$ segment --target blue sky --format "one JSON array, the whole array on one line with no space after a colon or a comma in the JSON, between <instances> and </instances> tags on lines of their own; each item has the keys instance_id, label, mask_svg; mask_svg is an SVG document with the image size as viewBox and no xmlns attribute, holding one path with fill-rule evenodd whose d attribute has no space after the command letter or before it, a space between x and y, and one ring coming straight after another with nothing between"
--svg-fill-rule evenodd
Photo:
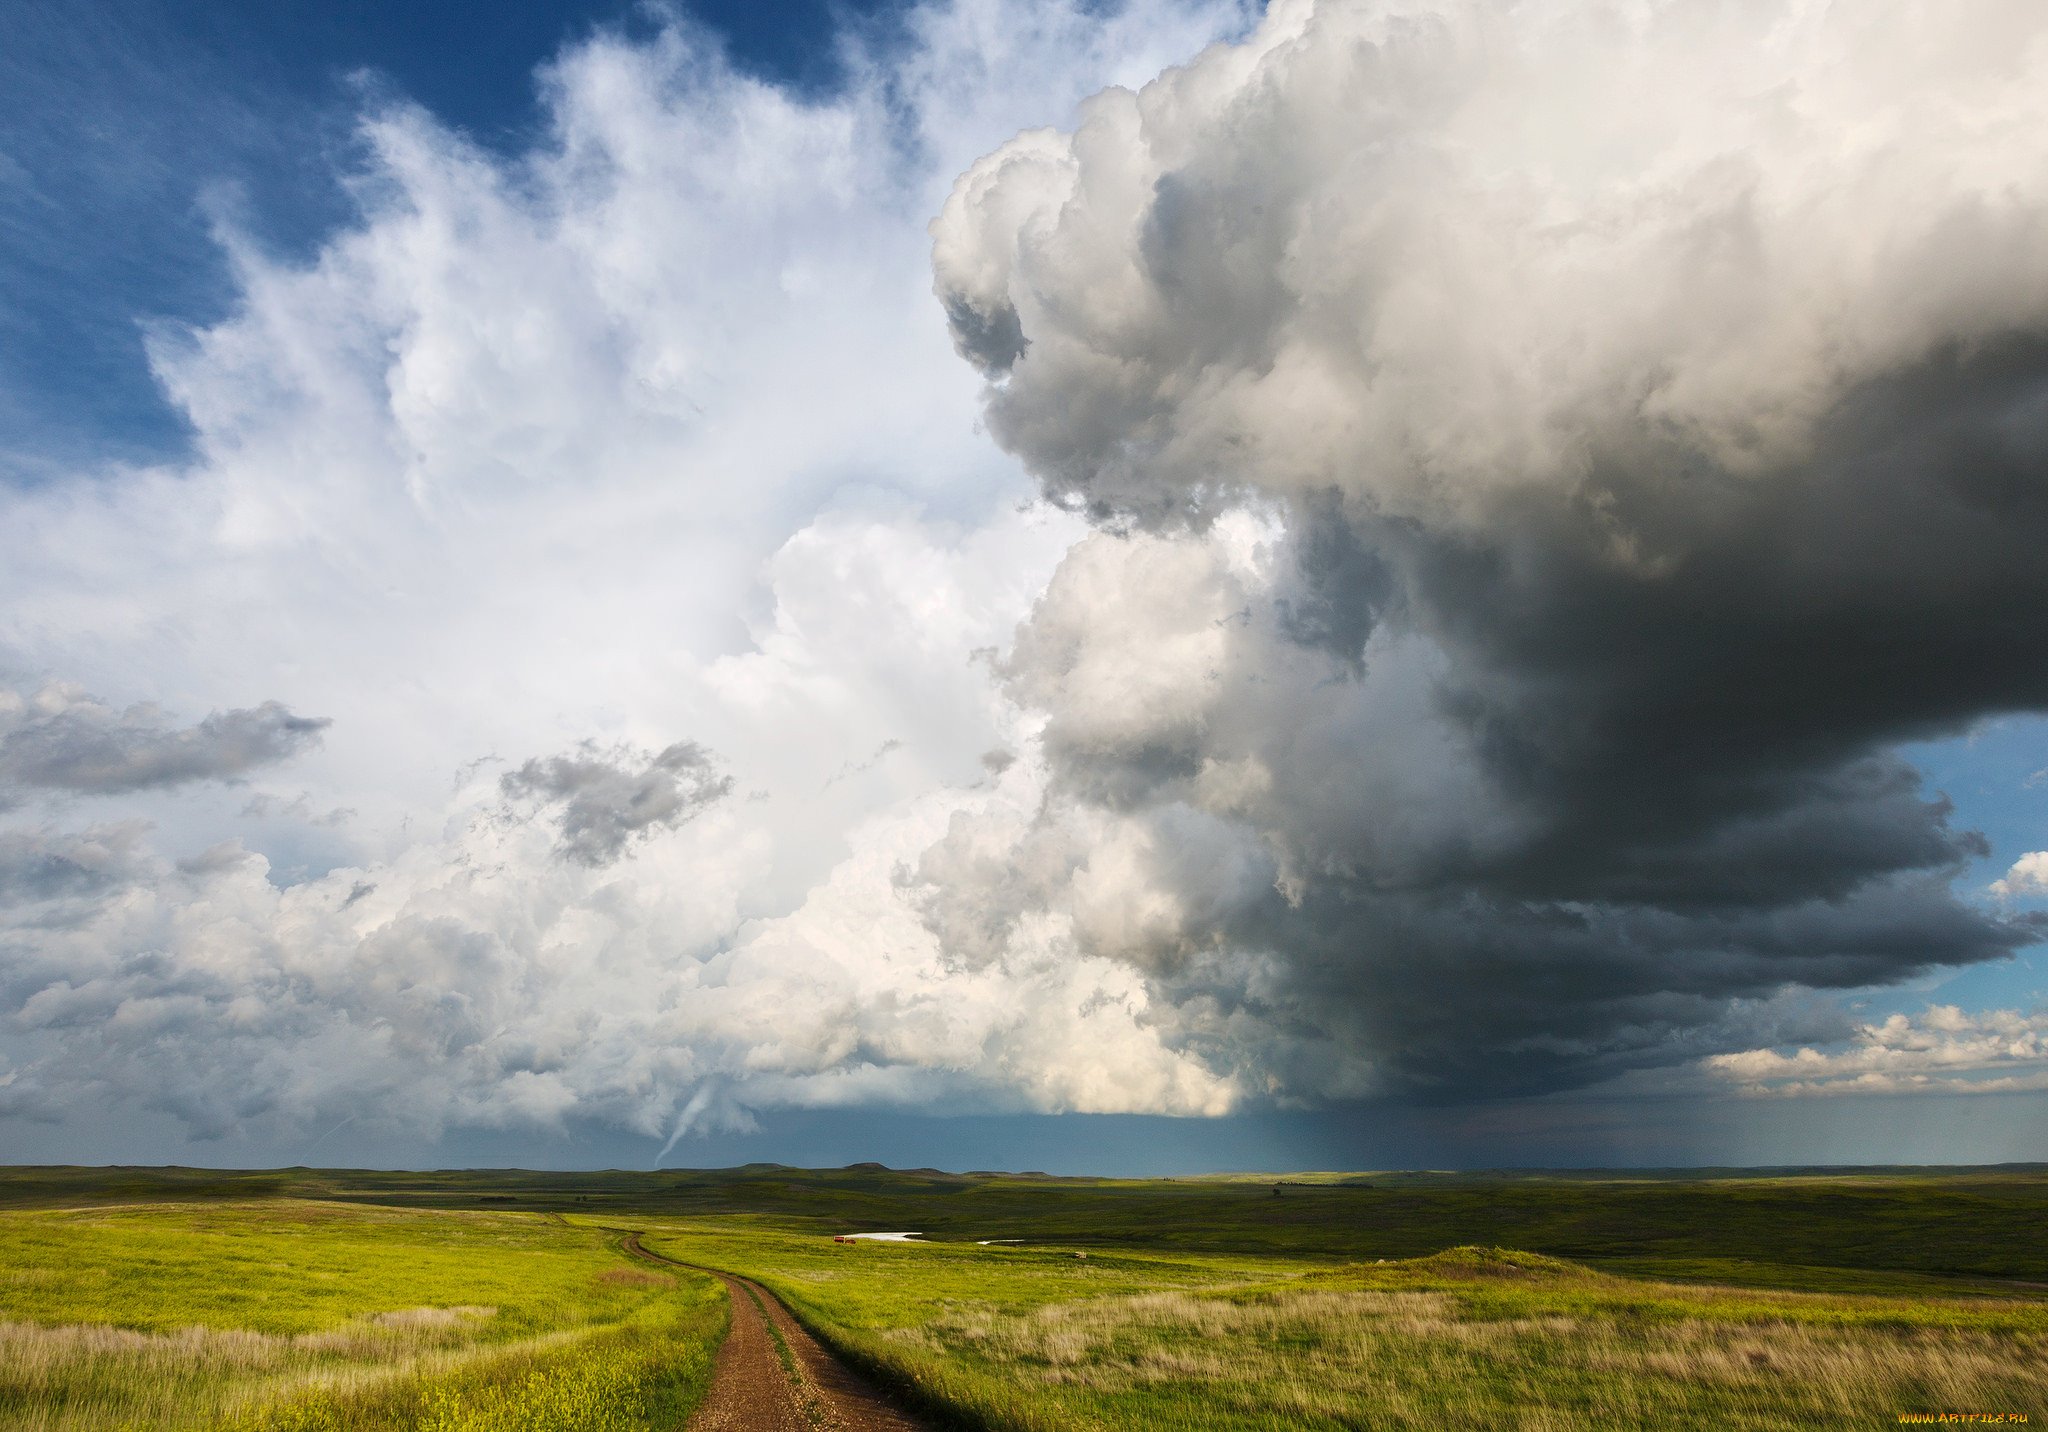
<instances>
[{"instance_id":1,"label":"blue sky","mask_svg":"<svg viewBox=\"0 0 2048 1432\"><path fill-rule=\"evenodd\" d=\"M3 423L16 473L34 474L43 462L180 456L191 433L150 373L141 338L147 324L202 325L222 319L235 303L235 285L214 233L227 220L277 254L306 257L351 211L339 181L353 163L354 123L367 95L403 97L487 147L513 151L531 141L539 115L536 72L564 46L600 28L645 35L664 12L633 4L460 6L263 4L25 3L10 10L10 43L0 61L0 128L9 162L0 178L9 241L0 252L6 333ZM776 81L810 89L837 82L839 26L886 26L891 5L703 4L685 12L716 31L739 67Z\"/></svg>"},{"instance_id":2,"label":"blue sky","mask_svg":"<svg viewBox=\"0 0 2048 1432\"><path fill-rule=\"evenodd\" d=\"M1924 772L1928 785L1956 803L1958 823L1984 833L1991 853L1971 864L1968 880L1987 886L1999 878L2019 855L2048 846L2048 779L2041 775L2048 752L2048 724L2037 717L2019 715L1990 719L1966 736L1906 747L1906 755ZM2048 966L2038 945L2012 961L1944 974L1935 988L1940 999L1971 1005L2002 1003L2037 1005L2048 998ZM1895 999L1886 1008L1902 1007L1906 1001Z\"/></svg>"},{"instance_id":3,"label":"blue sky","mask_svg":"<svg viewBox=\"0 0 2048 1432\"><path fill-rule=\"evenodd\" d=\"M1171 1173L1214 1168L1974 1161L2041 1157L2048 1131L2048 980L2033 935L2048 879L2048 700L2029 548L2046 448L2023 229L2039 209L2025 137L2048 38L2023 5L1979 0L1944 21L1957 46L1903 55L1843 19L1759 58L1749 21L1654 5L1611 34L1453 0L1403 5L1460 43L1410 46L1363 7L1197 1L641 7L160 4L17 5L0 85L0 1148L20 1160L233 1163L898 1163ZM1633 101L1572 79L1621 71L1663 78ZM1752 108L1773 85L1803 97L1798 125ZM1909 204L1882 176L1931 175Z\"/></svg>"}]
</instances>

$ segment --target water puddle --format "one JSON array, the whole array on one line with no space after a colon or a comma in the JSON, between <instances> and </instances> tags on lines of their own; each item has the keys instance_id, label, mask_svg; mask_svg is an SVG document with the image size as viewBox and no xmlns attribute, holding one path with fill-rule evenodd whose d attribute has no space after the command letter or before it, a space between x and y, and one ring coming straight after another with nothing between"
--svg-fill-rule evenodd
<instances>
[{"instance_id":1,"label":"water puddle","mask_svg":"<svg viewBox=\"0 0 2048 1432\"><path fill-rule=\"evenodd\" d=\"M923 1237L921 1232L870 1232L836 1235L835 1240L852 1241L906 1242Z\"/></svg>"}]
</instances>

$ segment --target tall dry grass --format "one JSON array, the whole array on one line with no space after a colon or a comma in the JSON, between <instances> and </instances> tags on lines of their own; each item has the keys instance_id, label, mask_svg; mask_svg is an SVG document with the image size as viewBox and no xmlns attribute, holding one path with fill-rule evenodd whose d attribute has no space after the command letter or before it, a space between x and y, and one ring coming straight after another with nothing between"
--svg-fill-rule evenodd
<instances>
[{"instance_id":1,"label":"tall dry grass","mask_svg":"<svg viewBox=\"0 0 2048 1432\"><path fill-rule=\"evenodd\" d=\"M1516 1427L1541 1431L1613 1426L1783 1429L1867 1425L1913 1410L2048 1410L2048 1339L2030 1334L1761 1321L1556 1314L1476 1318L1450 1293L1304 1290L1241 1299L1176 1293L1053 1304L1021 1315L967 1308L884 1336L883 1356L945 1383L947 1395L972 1401L993 1425L1029 1429L1076 1426L1245 1428Z\"/></svg>"},{"instance_id":2,"label":"tall dry grass","mask_svg":"<svg viewBox=\"0 0 2048 1432\"><path fill-rule=\"evenodd\" d=\"M346 1391L400 1378L444 1373L479 1355L477 1337L496 1311L489 1307L409 1309L379 1314L320 1332L286 1335L195 1327L154 1334L100 1325L42 1326L19 1322L0 1323L0 1429L13 1432L68 1432L112 1428L212 1428L232 1423L267 1403L317 1389ZM534 1341L558 1344L574 1332Z\"/></svg>"},{"instance_id":3,"label":"tall dry grass","mask_svg":"<svg viewBox=\"0 0 2048 1432\"><path fill-rule=\"evenodd\" d=\"M140 1432L144 1429L243 1429L247 1432L351 1432L403 1428L419 1432L627 1432L679 1423L707 1387L711 1358L724 1329L724 1306L715 1289L691 1289L658 1315L598 1328L572 1328L508 1343L478 1340L494 1309L423 1308L378 1314L329 1331L291 1336L195 1327L157 1334L99 1326L0 1323L0 1428L7 1432Z\"/></svg>"}]
</instances>

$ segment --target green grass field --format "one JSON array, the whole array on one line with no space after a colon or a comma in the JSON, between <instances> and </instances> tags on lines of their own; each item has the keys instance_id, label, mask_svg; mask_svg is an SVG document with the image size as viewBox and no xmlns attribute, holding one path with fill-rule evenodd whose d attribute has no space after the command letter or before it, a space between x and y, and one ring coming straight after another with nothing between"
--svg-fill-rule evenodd
<instances>
[{"instance_id":1,"label":"green grass field","mask_svg":"<svg viewBox=\"0 0 2048 1432\"><path fill-rule=\"evenodd\" d=\"M2048 1413L2048 1169L1683 1175L1304 1175L1145 1182L755 1166L710 1172L366 1174L335 1171L0 1170L0 1428L152 1427L525 1429L678 1427L702 1392L726 1310L712 1283L626 1263L616 1242L629 1229L670 1257L759 1278L828 1343L955 1427L1009 1429L1512 1427L1842 1428L1897 1424L1900 1413ZM924 1244L833 1244L836 1231L921 1229Z\"/></svg>"},{"instance_id":2,"label":"green grass field","mask_svg":"<svg viewBox=\"0 0 2048 1432\"><path fill-rule=\"evenodd\" d=\"M1899 1411L2048 1411L2048 1303L2005 1287L2003 1297L1812 1292L1647 1280L1526 1253L1464 1248L1415 1259L1360 1264L1297 1256L1193 1254L1103 1248L835 1243L725 1218L667 1224L650 1247L760 1277L828 1341L931 1406L968 1412L970 1425L1010 1429L1471 1427L1855 1427L1895 1421ZM1823 1270L1805 1270L1806 1280L1834 1282Z\"/></svg>"},{"instance_id":3,"label":"green grass field","mask_svg":"<svg viewBox=\"0 0 2048 1432\"><path fill-rule=\"evenodd\" d=\"M700 1397L726 1314L711 1279L656 1273L625 1261L605 1234L529 1213L393 1210L299 1199L101 1205L82 1209L13 1208L0 1215L0 1428L235 1428L309 1429L387 1427L628 1429L670 1425Z\"/></svg>"}]
</instances>

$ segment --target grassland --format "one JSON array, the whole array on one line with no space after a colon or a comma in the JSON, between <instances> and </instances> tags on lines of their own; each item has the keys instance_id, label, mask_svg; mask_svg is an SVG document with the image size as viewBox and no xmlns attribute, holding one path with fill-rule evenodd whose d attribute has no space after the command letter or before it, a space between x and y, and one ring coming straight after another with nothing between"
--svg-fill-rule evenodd
<instances>
[{"instance_id":1,"label":"grassland","mask_svg":"<svg viewBox=\"0 0 2048 1432\"><path fill-rule=\"evenodd\" d=\"M1142 1182L754 1166L728 1171L566 1174L0 1170L0 1287L26 1338L81 1338L69 1377L112 1381L133 1337L187 1369L180 1407L207 1405L272 1428L672 1426L693 1397L724 1309L702 1285L634 1283L615 1250L626 1229L673 1258L758 1278L824 1340L957 1427L1039 1432L1057 1429L1496 1427L1802 1428L1895 1425L1900 1412L2048 1412L2048 1169L1637 1175L1321 1175ZM916 1228L927 1243L834 1245L833 1232ZM0 1426L117 1426L113 1412L10 1423L0 1399ZM79 1244L128 1248L118 1267L68 1257ZM227 1270L232 1295L209 1290L209 1270Z\"/></svg>"},{"instance_id":2,"label":"grassland","mask_svg":"<svg viewBox=\"0 0 2048 1432\"><path fill-rule=\"evenodd\" d=\"M711 1280L657 1273L627 1264L605 1234L534 1214L417 1211L276 1199L0 1211L0 1429L209 1428L343 1429L385 1427L625 1429L669 1425L701 1395L725 1313Z\"/></svg>"},{"instance_id":3,"label":"grassland","mask_svg":"<svg viewBox=\"0 0 2048 1432\"><path fill-rule=\"evenodd\" d=\"M2028 1297L1884 1296L1674 1283L1619 1276L1539 1255L1469 1247L1411 1260L1356 1264L1317 1259L939 1244L843 1244L728 1219L672 1223L646 1241L668 1254L749 1272L775 1291L822 1337L929 1406L949 1410L967 1425L1030 1432L1090 1428L1285 1429L1437 1426L1763 1428L1871 1426L1904 1411L1984 1410L2048 1412L2048 1304Z\"/></svg>"}]
</instances>

